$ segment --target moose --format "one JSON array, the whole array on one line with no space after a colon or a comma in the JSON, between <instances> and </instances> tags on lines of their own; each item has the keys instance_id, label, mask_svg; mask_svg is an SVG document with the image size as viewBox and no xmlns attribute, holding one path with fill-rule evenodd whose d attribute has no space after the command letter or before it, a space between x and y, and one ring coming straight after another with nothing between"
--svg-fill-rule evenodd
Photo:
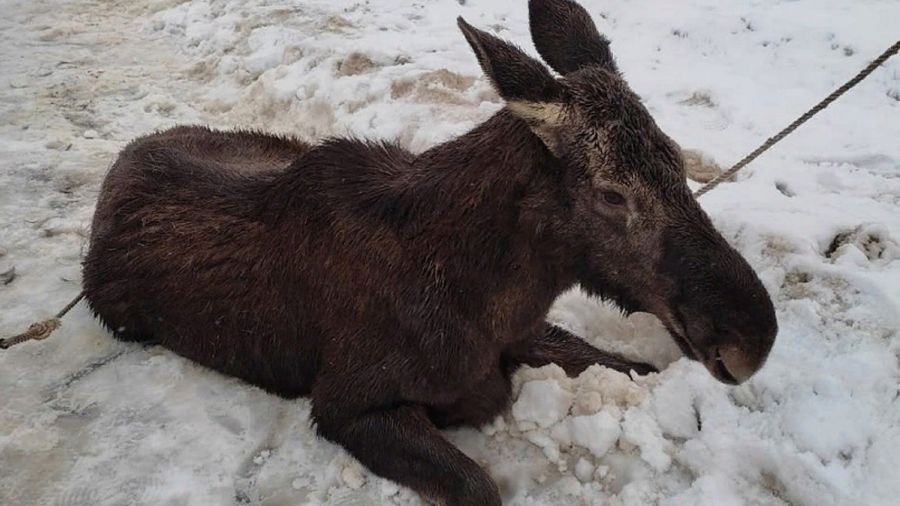
<instances>
[{"instance_id":1,"label":"moose","mask_svg":"<svg viewBox=\"0 0 900 506\"><path fill-rule=\"evenodd\" d=\"M762 367L778 331L772 300L748 263L718 232L689 191L680 147L664 134L619 73L606 38L601 36L585 9L571 0L530 0L530 30L537 51L552 70L513 45L458 19L458 25L487 77L506 105L466 134L415 155L393 143L333 137L313 145L290 137L185 125L139 138L125 147L103 181L83 269L85 295L93 312L119 340L156 343L200 364L288 398L309 396L317 433L344 448L376 474L413 489L428 501L444 505L501 505L498 487L481 467L441 436L440 428L488 423L510 405L512 373L520 367L556 363L573 377L594 363L643 376L656 369L597 349L544 319L556 296L575 285L622 308L656 314L686 356L702 363L718 381L742 383Z\"/></svg>"}]
</instances>

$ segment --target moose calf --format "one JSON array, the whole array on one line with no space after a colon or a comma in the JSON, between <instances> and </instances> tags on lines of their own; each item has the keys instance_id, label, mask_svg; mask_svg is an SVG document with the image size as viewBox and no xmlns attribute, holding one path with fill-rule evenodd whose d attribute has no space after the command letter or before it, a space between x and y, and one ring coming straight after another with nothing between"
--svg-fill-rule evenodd
<instances>
[{"instance_id":1,"label":"moose calf","mask_svg":"<svg viewBox=\"0 0 900 506\"><path fill-rule=\"evenodd\" d=\"M439 505L500 505L498 489L483 469L443 438L438 428L491 421L510 401L510 374L521 365L559 364L573 377L593 363L644 375L654 369L598 350L544 320L554 298L575 284L630 311L647 311L659 317L686 355L703 363L718 380L734 384L745 380L763 365L778 330L771 300L752 269L715 229L688 189L679 147L662 132L618 72L608 45L582 7L570 0L530 0L530 27L536 49L558 76L514 46L459 20L458 25L506 107L469 133L416 155L392 143L333 138L312 146L293 139L250 132L219 132L200 127L180 127L141 138L125 147L103 183L84 269L84 290L93 311L120 340L153 341L203 365L287 397L310 395L318 433L341 445L375 473L409 487Z\"/></svg>"}]
</instances>

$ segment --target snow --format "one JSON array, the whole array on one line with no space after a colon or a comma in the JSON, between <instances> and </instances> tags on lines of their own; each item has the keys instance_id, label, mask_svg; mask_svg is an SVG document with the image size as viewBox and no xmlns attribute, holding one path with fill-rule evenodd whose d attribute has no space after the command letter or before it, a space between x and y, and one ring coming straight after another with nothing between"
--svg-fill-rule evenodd
<instances>
[{"instance_id":1,"label":"snow","mask_svg":"<svg viewBox=\"0 0 900 506\"><path fill-rule=\"evenodd\" d=\"M734 388L718 383L699 365L682 358L655 318L640 313L624 318L613 308L574 291L561 296L548 318L598 345L661 366L661 374L633 379L598 366L571 380L557 367L527 368L516 374L514 408L486 428L449 431L446 436L490 471L509 504L714 505L890 505L900 496L900 98L900 58L896 58L746 169L735 183L726 184L700 199L719 229L752 264L776 301L780 334L766 367L748 383ZM0 189L0 274L0 306L0 333L13 333L59 309L78 292L82 256L99 183L118 150L135 136L180 123L252 127L314 139L331 134L394 139L415 152L466 131L501 107L454 23L457 14L529 50L526 3L441 0L411 2L330 0L275 2L258 0L0 1ZM415 494L369 473L341 449L314 436L308 400L282 400L188 362L164 350L116 343L79 304L52 338L0 353L0 504L422 504ZM683 145L724 166L734 162L850 77L896 39L897 1L784 0L718 1L583 0L601 30L610 37L620 68L666 132Z\"/></svg>"},{"instance_id":2,"label":"snow","mask_svg":"<svg viewBox=\"0 0 900 506\"><path fill-rule=\"evenodd\" d=\"M511 410L512 417L516 420L520 429L531 428L537 426L545 428L549 427L563 418L567 413L572 402L572 394L563 389L559 382L551 380L536 380L527 382L523 385L518 397Z\"/></svg>"},{"instance_id":3,"label":"snow","mask_svg":"<svg viewBox=\"0 0 900 506\"><path fill-rule=\"evenodd\" d=\"M587 449L597 458L602 458L618 440L621 433L618 420L606 412L601 412L591 415L574 416L568 420L568 430L572 443Z\"/></svg>"}]
</instances>

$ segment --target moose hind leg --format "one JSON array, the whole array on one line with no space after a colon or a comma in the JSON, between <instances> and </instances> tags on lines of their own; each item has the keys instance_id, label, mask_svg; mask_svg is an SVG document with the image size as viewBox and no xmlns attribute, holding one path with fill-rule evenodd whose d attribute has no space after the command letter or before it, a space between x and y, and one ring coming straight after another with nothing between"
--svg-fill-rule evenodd
<instances>
[{"instance_id":1,"label":"moose hind leg","mask_svg":"<svg viewBox=\"0 0 900 506\"><path fill-rule=\"evenodd\" d=\"M375 473L412 489L433 503L446 506L500 506L501 500L497 486L484 470L445 439L427 417L423 406L403 405L378 411L370 411L347 422L329 421L327 414L316 413L316 421L320 434L345 448L357 459Z\"/></svg>"}]
</instances>

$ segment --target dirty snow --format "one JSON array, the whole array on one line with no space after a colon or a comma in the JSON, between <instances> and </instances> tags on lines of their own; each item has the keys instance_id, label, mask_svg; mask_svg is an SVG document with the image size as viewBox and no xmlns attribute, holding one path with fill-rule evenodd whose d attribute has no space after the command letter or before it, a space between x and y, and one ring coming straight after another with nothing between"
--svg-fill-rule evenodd
<instances>
[{"instance_id":1,"label":"dirty snow","mask_svg":"<svg viewBox=\"0 0 900 506\"><path fill-rule=\"evenodd\" d=\"M653 317L639 314L623 319L615 310L573 291L560 298L549 318L595 343L666 367L660 374L636 380L596 366L572 380L554 366L520 372L515 379L516 401L509 413L483 429L449 431L447 436L490 471L510 504L715 505L889 505L900 493L900 57L896 58L745 171L736 183L723 186L700 200L720 229L755 267L776 301L781 331L767 366L740 388L719 384L700 366L681 358ZM408 2L209 0L80 1L0 0L0 270L0 333L11 333L53 313L79 291L80 259L100 181L118 149L135 136L179 123L246 126L316 138L344 134L393 139L416 151L464 132L501 107L455 26L456 15L529 48L526 2L431 0ZM306 400L284 401L161 350L116 343L79 304L52 339L0 353L0 505L232 504L421 504L415 494L371 474L340 449L314 437ZM741 2L584 0L601 30L610 36L620 67L666 131L682 144L725 166L739 158L849 77L896 38L900 4L892 0L758 0Z\"/></svg>"}]
</instances>

